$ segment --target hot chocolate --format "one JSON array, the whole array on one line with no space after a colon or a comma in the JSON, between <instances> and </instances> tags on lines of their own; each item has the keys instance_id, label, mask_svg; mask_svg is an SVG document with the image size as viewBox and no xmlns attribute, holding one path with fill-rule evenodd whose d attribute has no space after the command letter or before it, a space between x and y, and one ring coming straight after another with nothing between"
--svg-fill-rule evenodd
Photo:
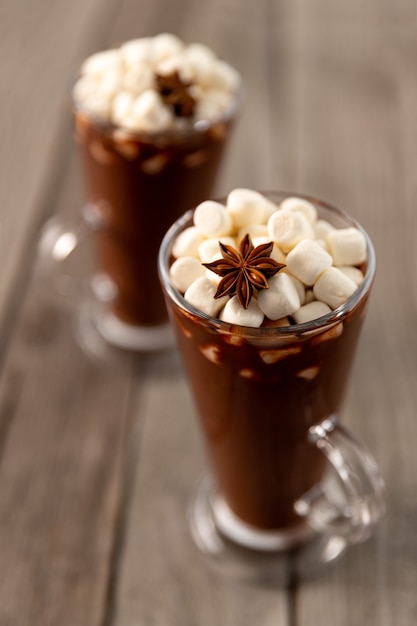
<instances>
[{"instance_id":1,"label":"hot chocolate","mask_svg":"<svg viewBox=\"0 0 417 626\"><path fill-rule=\"evenodd\" d=\"M211 193L236 110L241 79L230 66L219 60L211 50L199 44L186 45L173 35L163 34L155 37L129 41L118 48L93 55L85 61L73 89L75 132L85 176L87 200L94 209L98 224L94 234L98 271L111 280L114 287L114 298L110 307L113 314L121 321L134 326L154 326L166 323L166 312L157 277L156 258L162 236L172 221Z\"/></svg>"},{"instance_id":2,"label":"hot chocolate","mask_svg":"<svg viewBox=\"0 0 417 626\"><path fill-rule=\"evenodd\" d=\"M165 238L160 255L160 270L170 314L176 331L179 347L201 421L213 473L222 498L235 517L252 528L292 533L306 523L297 510L297 502L320 485L327 463L325 456L311 442L308 431L325 420L335 420L340 409L365 312L374 273L374 261L372 248L365 234L355 222L342 213L322 203L301 198L287 198L279 194L266 197L249 190L234 190L223 205L207 207L204 203L174 226ZM211 245L208 240L221 240L210 261L201 258ZM216 226L205 216L214 215L218 213Z\"/></svg>"}]
</instances>

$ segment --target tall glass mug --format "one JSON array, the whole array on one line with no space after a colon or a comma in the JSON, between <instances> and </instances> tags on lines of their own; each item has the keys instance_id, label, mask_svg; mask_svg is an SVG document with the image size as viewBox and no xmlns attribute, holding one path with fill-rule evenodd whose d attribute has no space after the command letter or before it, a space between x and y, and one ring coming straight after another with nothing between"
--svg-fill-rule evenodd
<instances>
[{"instance_id":1,"label":"tall glass mug","mask_svg":"<svg viewBox=\"0 0 417 626\"><path fill-rule=\"evenodd\" d=\"M163 235L171 223L187 210L211 194L239 103L241 84L237 72L206 47L199 44L186 45L172 34L161 35L130 41L117 48L93 55L84 62L72 92L75 135L86 193L86 203L83 209L83 232L91 232L96 271L91 282L94 298L90 310L101 336L112 344L126 348L149 350L166 348L172 338L157 274L157 253ZM68 233L61 229L59 237L68 239ZM80 228L74 235L79 238Z\"/></svg>"},{"instance_id":2,"label":"tall glass mug","mask_svg":"<svg viewBox=\"0 0 417 626\"><path fill-rule=\"evenodd\" d=\"M367 259L362 283L343 305L317 319L292 325L252 328L229 323L203 313L187 302L171 281L169 268L172 261L172 247L179 234L192 223L192 212L188 212L170 228L162 243L159 256L159 269L168 308L197 410L208 454L210 469L200 482L190 510L192 532L198 546L219 564L266 577L270 567L272 572L284 554L291 550L302 575L339 555L348 545L369 538L384 509L382 480L371 454L339 423L339 415L375 272L375 258L371 241L358 224L342 212L316 200L309 199L315 205L319 216L338 228L358 228L366 239ZM268 198L279 203L286 194L272 193Z\"/></svg>"}]
</instances>

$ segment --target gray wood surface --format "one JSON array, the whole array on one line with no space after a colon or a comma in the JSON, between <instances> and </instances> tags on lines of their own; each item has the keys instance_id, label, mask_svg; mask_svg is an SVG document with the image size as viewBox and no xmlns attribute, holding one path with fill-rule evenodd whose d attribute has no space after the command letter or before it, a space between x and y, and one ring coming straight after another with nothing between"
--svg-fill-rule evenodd
<instances>
[{"instance_id":1,"label":"gray wood surface","mask_svg":"<svg viewBox=\"0 0 417 626\"><path fill-rule=\"evenodd\" d=\"M0 83L2 130L0 146L0 515L0 626L84 626L177 625L346 626L356 624L409 626L417 620L417 421L417 332L417 246L416 174L417 168L417 18L415 0L353 0L348 3L330 0L129 0L17 1L0 1L2 76ZM372 236L378 257L378 273L344 412L345 421L373 450L386 480L388 514L371 540L353 549L316 579L290 590L247 586L215 576L191 543L185 519L186 505L205 459L188 389L176 354L138 359L120 358L110 364L84 352L77 343L77 312L63 299L53 298L35 256L40 227L50 214L75 219L83 197L74 156L67 103L68 78L75 63L91 51L116 41L164 31L212 46L240 70L246 81L245 103L218 185L218 194L237 186L293 190L318 196L350 212L362 222Z\"/></svg>"}]
</instances>

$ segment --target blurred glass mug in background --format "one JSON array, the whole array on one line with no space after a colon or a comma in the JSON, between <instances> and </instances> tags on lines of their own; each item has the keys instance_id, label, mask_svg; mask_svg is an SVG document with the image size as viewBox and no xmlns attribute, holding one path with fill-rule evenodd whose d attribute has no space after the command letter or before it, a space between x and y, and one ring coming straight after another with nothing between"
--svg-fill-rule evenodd
<instances>
[{"instance_id":1,"label":"blurred glass mug in background","mask_svg":"<svg viewBox=\"0 0 417 626\"><path fill-rule=\"evenodd\" d=\"M371 454L339 423L339 413L375 273L375 257L370 239L357 223L342 212L314 199L289 198L277 192L261 197L248 190L234 190L225 202L226 212L241 221L238 237L219 207L219 223L228 224L219 238L228 243L235 237L235 252L227 248L201 272L187 250L189 235L203 223L203 240L209 231L203 208L190 211L173 225L162 242L159 257L159 271L176 336L198 412L211 468L199 485L190 510L190 524L196 544L221 568L265 580L278 574L284 553L291 549L296 561L294 573L305 575L342 553L349 544L368 539L384 510L383 483ZM248 213L266 213L264 224L248 225L255 246L274 240L271 257L262 258L248 246L240 250L249 279L259 283L258 267L269 277L272 258L282 266L269 282L269 289L260 289L246 309L237 301L236 286L239 242L246 229L242 222ZM335 258L345 255L345 241L361 249L359 266L347 268ZM333 231L334 257L322 245L328 231ZM213 298L221 274L230 293ZM302 210L314 216L317 242ZM245 319L252 321L257 327L245 326ZM343 291L346 301L340 304L338 298ZM306 239L297 236L304 227ZM247 296L247 283L240 287Z\"/></svg>"},{"instance_id":2,"label":"blurred glass mug in background","mask_svg":"<svg viewBox=\"0 0 417 626\"><path fill-rule=\"evenodd\" d=\"M163 235L171 223L185 211L211 194L227 140L240 103L241 81L236 71L205 46L198 44L186 45L173 34L161 34L156 36L129 41L117 48L94 54L83 63L72 91L75 135L86 185L86 203L82 211L82 222L70 228L56 220L48 224L42 236L39 249L42 256L50 259L59 274L62 263L86 235L91 235L94 261L94 275L91 282L93 296L87 304L93 324L103 339L119 347L145 351L163 349L172 345L172 335L157 275L157 253Z\"/></svg>"}]
</instances>

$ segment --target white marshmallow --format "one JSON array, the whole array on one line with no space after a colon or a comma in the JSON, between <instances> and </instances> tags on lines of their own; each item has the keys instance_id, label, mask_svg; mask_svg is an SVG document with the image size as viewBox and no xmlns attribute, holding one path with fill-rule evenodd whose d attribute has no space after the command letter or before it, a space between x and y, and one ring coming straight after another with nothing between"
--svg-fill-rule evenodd
<instances>
[{"instance_id":1,"label":"white marshmallow","mask_svg":"<svg viewBox=\"0 0 417 626\"><path fill-rule=\"evenodd\" d=\"M270 257L277 262L285 264L286 260L286 256L279 246L276 242L272 242L274 243L272 251ZM268 235L268 240L272 240L271 239Z\"/></svg>"},{"instance_id":2,"label":"white marshmallow","mask_svg":"<svg viewBox=\"0 0 417 626\"><path fill-rule=\"evenodd\" d=\"M251 236L252 241L257 238L258 239L265 239L261 243L265 243L272 240L268 237L268 232L265 224L252 224L240 228L236 237L239 242L244 238L247 233Z\"/></svg>"},{"instance_id":3,"label":"white marshmallow","mask_svg":"<svg viewBox=\"0 0 417 626\"><path fill-rule=\"evenodd\" d=\"M335 265L339 266L348 265L359 265L366 260L367 253L366 246L366 241L363 233L354 227L342 229L336 229L328 233L326 240Z\"/></svg>"},{"instance_id":4,"label":"white marshmallow","mask_svg":"<svg viewBox=\"0 0 417 626\"><path fill-rule=\"evenodd\" d=\"M110 120L111 114L111 98L107 95L97 93L90 96L82 103L82 106L86 108L90 115L95 116L99 118L104 121Z\"/></svg>"},{"instance_id":5,"label":"white marshmallow","mask_svg":"<svg viewBox=\"0 0 417 626\"><path fill-rule=\"evenodd\" d=\"M184 43L176 36L170 33L162 33L155 36L151 42L152 50L152 61L156 64L166 59L179 53L184 47Z\"/></svg>"},{"instance_id":6,"label":"white marshmallow","mask_svg":"<svg viewBox=\"0 0 417 626\"><path fill-rule=\"evenodd\" d=\"M315 206L310 202L305 199L297 197L288 197L282 201L280 206L282 210L289 211L298 211L304 214L307 218L309 222L313 224L317 218L317 210Z\"/></svg>"},{"instance_id":7,"label":"white marshmallow","mask_svg":"<svg viewBox=\"0 0 417 626\"><path fill-rule=\"evenodd\" d=\"M192 226L182 231L174 241L172 249L172 254L177 258L184 256L190 256L198 258L199 257L198 250L199 246L204 239L203 235L198 231L196 227Z\"/></svg>"},{"instance_id":8,"label":"white marshmallow","mask_svg":"<svg viewBox=\"0 0 417 626\"><path fill-rule=\"evenodd\" d=\"M171 111L164 106L161 96L156 92L152 90L146 90L136 98L131 108L130 114L125 120L125 126L132 130L151 132L159 132L168 129L172 123L173 115Z\"/></svg>"},{"instance_id":9,"label":"white marshmallow","mask_svg":"<svg viewBox=\"0 0 417 626\"><path fill-rule=\"evenodd\" d=\"M221 320L231 324L237 324L250 327L261 327L264 318L264 316L255 299L251 299L247 309L246 309L241 305L237 296L234 296L229 299L220 313L219 317Z\"/></svg>"},{"instance_id":10,"label":"white marshmallow","mask_svg":"<svg viewBox=\"0 0 417 626\"><path fill-rule=\"evenodd\" d=\"M325 241L329 232L335 230L335 227L326 220L322 219L318 219L314 225L314 230L316 238L317 239L321 239Z\"/></svg>"},{"instance_id":11,"label":"white marshmallow","mask_svg":"<svg viewBox=\"0 0 417 626\"><path fill-rule=\"evenodd\" d=\"M228 296L224 296L215 300L214 296L217 288L215 284L206 277L204 276L194 281L187 289L184 295L185 300L197 309L208 315L215 317L228 300Z\"/></svg>"},{"instance_id":12,"label":"white marshmallow","mask_svg":"<svg viewBox=\"0 0 417 626\"><path fill-rule=\"evenodd\" d=\"M113 123L117 124L122 125L124 121L129 115L134 101L134 97L131 93L126 91L122 91L113 99L112 106L112 111L111 115Z\"/></svg>"},{"instance_id":13,"label":"white marshmallow","mask_svg":"<svg viewBox=\"0 0 417 626\"><path fill-rule=\"evenodd\" d=\"M240 76L236 70L226 62L220 60L215 64L213 64L213 69L211 77L211 88L217 89L228 92L235 92L238 90L241 81Z\"/></svg>"},{"instance_id":14,"label":"white marshmallow","mask_svg":"<svg viewBox=\"0 0 417 626\"><path fill-rule=\"evenodd\" d=\"M295 286L289 275L281 272L268 280L269 289L259 290L257 298L259 307L269 319L274 320L293 314L300 306L300 300Z\"/></svg>"},{"instance_id":15,"label":"white marshmallow","mask_svg":"<svg viewBox=\"0 0 417 626\"><path fill-rule=\"evenodd\" d=\"M196 43L197 44L191 44L184 50L183 59L189 73L192 81L200 83L203 87L213 87L213 82L212 78L215 66L217 65L218 61L213 51L205 45Z\"/></svg>"},{"instance_id":16,"label":"white marshmallow","mask_svg":"<svg viewBox=\"0 0 417 626\"><path fill-rule=\"evenodd\" d=\"M81 67L81 73L84 74L102 75L105 73L113 70L122 71L122 63L123 65L122 56L117 48L99 52L93 54L85 60Z\"/></svg>"},{"instance_id":17,"label":"white marshmallow","mask_svg":"<svg viewBox=\"0 0 417 626\"><path fill-rule=\"evenodd\" d=\"M154 73L150 67L142 63L130 68L124 73L123 80L123 89L130 91L135 95L139 95L146 90L154 88Z\"/></svg>"},{"instance_id":18,"label":"white marshmallow","mask_svg":"<svg viewBox=\"0 0 417 626\"><path fill-rule=\"evenodd\" d=\"M113 69L115 70L110 70L104 73L100 82L99 87L100 93L108 95L114 97L123 87L123 75L121 71L117 69Z\"/></svg>"},{"instance_id":19,"label":"white marshmallow","mask_svg":"<svg viewBox=\"0 0 417 626\"><path fill-rule=\"evenodd\" d=\"M290 275L290 277L296 288L300 301L300 305L304 304L305 296L305 288L302 282L292 275ZM282 270L286 273L287 273L286 270Z\"/></svg>"},{"instance_id":20,"label":"white marshmallow","mask_svg":"<svg viewBox=\"0 0 417 626\"><path fill-rule=\"evenodd\" d=\"M359 268L352 266L340 266L337 268L341 271L352 280L354 281L357 286L359 286L363 281L364 276L362 272Z\"/></svg>"},{"instance_id":21,"label":"white marshmallow","mask_svg":"<svg viewBox=\"0 0 417 626\"><path fill-rule=\"evenodd\" d=\"M348 277L341 271L335 267L329 267L319 278L315 284L313 290L316 299L324 302L334 309L338 307L346 301L357 289L355 282Z\"/></svg>"},{"instance_id":22,"label":"white marshmallow","mask_svg":"<svg viewBox=\"0 0 417 626\"><path fill-rule=\"evenodd\" d=\"M193 257L178 257L170 267L170 276L174 285L180 292L184 293L195 280L205 275L205 268L197 258Z\"/></svg>"},{"instance_id":23,"label":"white marshmallow","mask_svg":"<svg viewBox=\"0 0 417 626\"><path fill-rule=\"evenodd\" d=\"M331 308L325 303L317 300L315 300L300 307L298 311L294 312L293 317L297 324L301 324L318 318L331 312Z\"/></svg>"},{"instance_id":24,"label":"white marshmallow","mask_svg":"<svg viewBox=\"0 0 417 626\"><path fill-rule=\"evenodd\" d=\"M303 239L314 239L314 232L312 226L303 213L296 211L288 211L278 210L268 219L268 233L273 240L278 243L283 251L287 252Z\"/></svg>"},{"instance_id":25,"label":"white marshmallow","mask_svg":"<svg viewBox=\"0 0 417 626\"><path fill-rule=\"evenodd\" d=\"M234 238L226 236L222 236L220 237L215 237L206 239L202 241L198 248L198 253L200 258L202 262L206 263L217 259L221 257L221 253L220 249L219 242L220 241L225 244L230 246L235 247L236 245Z\"/></svg>"},{"instance_id":26,"label":"white marshmallow","mask_svg":"<svg viewBox=\"0 0 417 626\"><path fill-rule=\"evenodd\" d=\"M156 72L161 75L168 75L174 72L178 72L182 81L186 83L193 82L194 78L194 75L184 54L181 53L174 56L171 56L158 63L155 69ZM190 87L190 92L195 98L195 93L191 93L191 85ZM196 87L195 83L192 87ZM201 98L201 91L199 91L200 95Z\"/></svg>"},{"instance_id":27,"label":"white marshmallow","mask_svg":"<svg viewBox=\"0 0 417 626\"><path fill-rule=\"evenodd\" d=\"M204 92L204 95L197 101L195 109L194 117L196 121L201 120L205 120L211 122L219 119L230 104L230 97L219 90L210 89ZM191 95L195 94L197 90L191 90Z\"/></svg>"},{"instance_id":28,"label":"white marshmallow","mask_svg":"<svg viewBox=\"0 0 417 626\"><path fill-rule=\"evenodd\" d=\"M237 188L230 192L227 199L227 209L230 213L237 228L239 229L245 226L256 224L265 224L269 218L277 209L276 205L259 193L253 190L242 188Z\"/></svg>"},{"instance_id":29,"label":"white marshmallow","mask_svg":"<svg viewBox=\"0 0 417 626\"><path fill-rule=\"evenodd\" d=\"M84 104L90 97L94 97L99 90L99 79L94 75L82 75L76 82L73 88L73 97L75 102L80 104Z\"/></svg>"},{"instance_id":30,"label":"white marshmallow","mask_svg":"<svg viewBox=\"0 0 417 626\"><path fill-rule=\"evenodd\" d=\"M138 64L149 63L152 57L152 38L150 37L134 39L125 42L120 48L120 52L124 61L126 66L131 67Z\"/></svg>"},{"instance_id":31,"label":"white marshmallow","mask_svg":"<svg viewBox=\"0 0 417 626\"><path fill-rule=\"evenodd\" d=\"M231 216L230 215L222 204L214 201L209 200L201 203L197 206L194 212L194 224L199 231L204 235L208 237L217 237L230 234L233 225Z\"/></svg>"},{"instance_id":32,"label":"white marshmallow","mask_svg":"<svg viewBox=\"0 0 417 626\"><path fill-rule=\"evenodd\" d=\"M314 240L308 239L304 239L295 246L288 254L286 258L286 264L289 272L292 274L306 285L312 286L323 271L332 265L332 257L318 244Z\"/></svg>"}]
</instances>

